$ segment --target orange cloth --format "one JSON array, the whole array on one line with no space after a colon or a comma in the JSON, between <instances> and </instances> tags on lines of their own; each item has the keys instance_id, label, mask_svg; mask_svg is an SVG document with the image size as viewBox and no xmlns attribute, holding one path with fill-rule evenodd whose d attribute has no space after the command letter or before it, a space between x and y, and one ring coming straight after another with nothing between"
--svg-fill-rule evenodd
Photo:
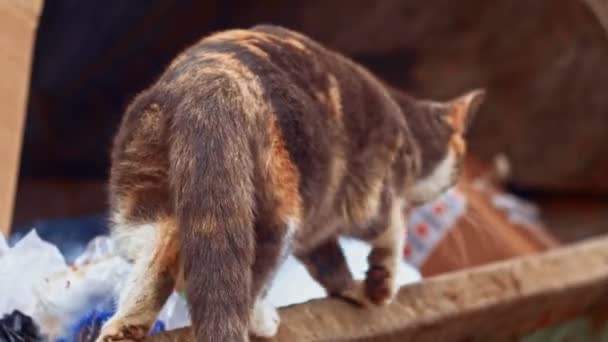
<instances>
[{"instance_id":1,"label":"orange cloth","mask_svg":"<svg viewBox=\"0 0 608 342\"><path fill-rule=\"evenodd\" d=\"M471 157L465 164L465 171L456 189L466 200L466 208L462 214L434 245L422 263L418 266L423 276L428 276L461 269L528 254L542 252L559 244L553 237L549 235L540 223L523 219L513 219L510 215L517 215L516 208L535 209L524 202L511 196L503 191L498 183L491 180L491 172L489 168ZM496 204L501 201L506 204L512 204L515 208L501 208Z\"/></svg>"}]
</instances>

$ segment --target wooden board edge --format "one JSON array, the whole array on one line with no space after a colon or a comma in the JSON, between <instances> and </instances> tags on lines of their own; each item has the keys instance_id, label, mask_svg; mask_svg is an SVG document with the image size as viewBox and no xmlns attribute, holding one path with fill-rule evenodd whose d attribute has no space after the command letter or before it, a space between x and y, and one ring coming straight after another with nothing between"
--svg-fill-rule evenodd
<instances>
[{"instance_id":1,"label":"wooden board edge","mask_svg":"<svg viewBox=\"0 0 608 342\"><path fill-rule=\"evenodd\" d=\"M467 338L478 338L482 340L497 340L520 336L552 323L560 322L608 301L608 236L594 239L563 247L542 254L524 257L434 277L402 288L395 302L386 308L358 309L336 299L315 300L281 309L282 324L279 333L272 341L293 341L376 340L380 341L397 340L409 340L424 341ZM189 328L183 328L154 336L148 340L156 342L191 341Z\"/></svg>"}]
</instances>

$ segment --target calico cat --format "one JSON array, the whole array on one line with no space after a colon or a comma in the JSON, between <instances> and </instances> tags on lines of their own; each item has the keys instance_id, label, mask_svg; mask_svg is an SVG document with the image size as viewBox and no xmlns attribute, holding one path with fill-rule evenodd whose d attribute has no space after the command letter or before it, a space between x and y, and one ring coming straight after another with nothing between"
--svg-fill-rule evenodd
<instances>
[{"instance_id":1,"label":"calico cat","mask_svg":"<svg viewBox=\"0 0 608 342\"><path fill-rule=\"evenodd\" d=\"M464 132L482 100L484 91L478 89L447 102L414 99L384 84L363 67L300 34L284 28L264 25L245 30L229 30L208 36L179 55L152 86L137 96L127 109L114 142L110 182L110 197L113 219L113 235L122 251L135 263L119 302L117 313L103 328L98 341L138 341L144 339L158 312L178 281L183 276L196 340L221 341L246 341L250 335L267 337L275 334L280 323L276 310L263 300L276 269L289 252L294 254L331 296L340 296L364 305L386 305L397 292L395 273L401 257L405 238L404 208L430 201L456 182L465 152ZM354 282L337 241L339 235L361 238L372 244L366 281Z\"/></svg>"}]
</instances>

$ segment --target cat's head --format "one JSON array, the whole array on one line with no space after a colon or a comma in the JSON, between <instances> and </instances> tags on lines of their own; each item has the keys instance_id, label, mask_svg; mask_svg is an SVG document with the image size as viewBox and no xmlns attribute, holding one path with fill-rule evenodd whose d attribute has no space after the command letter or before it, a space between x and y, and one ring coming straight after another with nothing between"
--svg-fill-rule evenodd
<instances>
[{"instance_id":1,"label":"cat's head","mask_svg":"<svg viewBox=\"0 0 608 342\"><path fill-rule=\"evenodd\" d=\"M406 116L412 133L416 139L420 153L420 166L418 175L415 180L407 189L407 201L414 206L426 203L436 198L456 183L460 174L466 151L466 145L465 134L471 123L472 119L485 97L485 90L477 89L446 102L428 101L416 101L413 109Z\"/></svg>"}]
</instances>

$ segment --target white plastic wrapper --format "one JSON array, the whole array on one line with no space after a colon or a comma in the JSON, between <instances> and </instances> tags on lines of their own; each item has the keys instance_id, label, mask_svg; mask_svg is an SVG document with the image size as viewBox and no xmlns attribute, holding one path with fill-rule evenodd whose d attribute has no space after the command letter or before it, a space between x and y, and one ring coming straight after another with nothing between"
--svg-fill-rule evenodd
<instances>
[{"instance_id":1,"label":"white plastic wrapper","mask_svg":"<svg viewBox=\"0 0 608 342\"><path fill-rule=\"evenodd\" d=\"M63 257L57 247L40 239L36 232L33 231L17 242L13 248L6 248L0 258L0 295L0 316L7 314L15 310L19 310L25 314L31 316L35 310L38 300L34 293L34 286L44 281L44 279L55 273L66 271L67 267ZM0 244L7 245L3 238Z\"/></svg>"},{"instance_id":2,"label":"white plastic wrapper","mask_svg":"<svg viewBox=\"0 0 608 342\"><path fill-rule=\"evenodd\" d=\"M2 237L0 245L0 316L18 310L33 318L39 326L42 333L51 340L62 336L75 321L98 305L112 300L129 272L130 266L125 260L117 256L107 255L102 257L88 249L81 260L82 267L68 266L57 247L40 239L34 229L9 249ZM96 245L91 243L89 247Z\"/></svg>"},{"instance_id":3,"label":"white plastic wrapper","mask_svg":"<svg viewBox=\"0 0 608 342\"><path fill-rule=\"evenodd\" d=\"M9 249L9 247L6 240L2 234L0 232L0 258L7 253L8 253Z\"/></svg>"},{"instance_id":4,"label":"white plastic wrapper","mask_svg":"<svg viewBox=\"0 0 608 342\"><path fill-rule=\"evenodd\" d=\"M158 320L163 322L166 330L172 330L191 325L189 314L186 301L175 291L169 298L158 316Z\"/></svg>"},{"instance_id":5,"label":"white plastic wrapper","mask_svg":"<svg viewBox=\"0 0 608 342\"><path fill-rule=\"evenodd\" d=\"M34 294L38 301L32 316L40 326L43 334L52 339L63 336L69 329L71 325L91 310L112 301L116 296L118 290L122 287L131 267L125 260L116 256L108 258L79 267L68 268L64 271L55 273L47 277L41 282L37 283L34 289Z\"/></svg>"},{"instance_id":6,"label":"white plastic wrapper","mask_svg":"<svg viewBox=\"0 0 608 342\"><path fill-rule=\"evenodd\" d=\"M116 256L118 255L113 241L110 237L106 236L98 236L90 241L82 254L74 260L74 265L79 267L83 265L100 261L104 260L110 257Z\"/></svg>"},{"instance_id":7,"label":"white plastic wrapper","mask_svg":"<svg viewBox=\"0 0 608 342\"><path fill-rule=\"evenodd\" d=\"M38 299L38 304L32 316L41 327L41 332L51 339L61 337L68 331L70 326L88 312L94 309L102 310L102 306L107 306L117 298L120 290L123 286L131 267L128 262L116 254L112 240L106 236L100 236L90 241L84 251L74 262L73 266L47 277L33 289Z\"/></svg>"}]
</instances>

